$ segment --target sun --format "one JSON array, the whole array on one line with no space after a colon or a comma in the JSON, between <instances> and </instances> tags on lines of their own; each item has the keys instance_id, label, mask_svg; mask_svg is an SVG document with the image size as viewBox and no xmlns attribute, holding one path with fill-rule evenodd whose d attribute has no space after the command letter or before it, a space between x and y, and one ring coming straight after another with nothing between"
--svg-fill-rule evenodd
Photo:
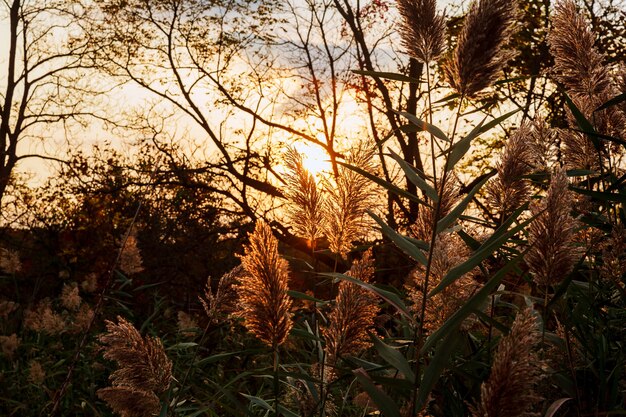
<instances>
[{"instance_id":1,"label":"sun","mask_svg":"<svg viewBox=\"0 0 626 417\"><path fill-rule=\"evenodd\" d=\"M325 150L318 146L302 142L297 142L294 146L298 152L302 155L304 168L312 174L315 178L325 175L331 171L331 166L330 159Z\"/></svg>"}]
</instances>

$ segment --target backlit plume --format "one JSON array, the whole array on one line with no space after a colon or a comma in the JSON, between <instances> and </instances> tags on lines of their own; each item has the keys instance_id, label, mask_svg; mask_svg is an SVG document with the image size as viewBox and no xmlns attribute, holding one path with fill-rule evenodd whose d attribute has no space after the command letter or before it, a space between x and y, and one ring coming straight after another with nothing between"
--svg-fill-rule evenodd
<instances>
[{"instance_id":1,"label":"backlit plume","mask_svg":"<svg viewBox=\"0 0 626 417\"><path fill-rule=\"evenodd\" d=\"M287 294L289 274L287 261L278 254L278 243L269 226L261 221L257 221L255 229L249 236L249 243L245 249L245 253L241 258L245 272L241 274L237 288L240 302L240 314L244 319L246 328L267 345L275 349L285 341L293 324L290 314L291 300Z\"/></svg>"},{"instance_id":2,"label":"backlit plume","mask_svg":"<svg viewBox=\"0 0 626 417\"><path fill-rule=\"evenodd\" d=\"M437 13L436 0L398 0L397 2L399 11L403 18L400 33L402 37L403 45L408 54L419 61L426 64L437 59L445 51L445 20L443 15Z\"/></svg>"}]
</instances>

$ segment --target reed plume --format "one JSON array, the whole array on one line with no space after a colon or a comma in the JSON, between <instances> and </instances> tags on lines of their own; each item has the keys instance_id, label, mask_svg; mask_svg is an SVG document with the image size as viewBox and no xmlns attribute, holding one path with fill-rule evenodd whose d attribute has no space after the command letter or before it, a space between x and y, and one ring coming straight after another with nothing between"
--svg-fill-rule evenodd
<instances>
[{"instance_id":1,"label":"reed plume","mask_svg":"<svg viewBox=\"0 0 626 417\"><path fill-rule=\"evenodd\" d=\"M324 226L325 219L323 210L324 198L317 185L314 176L304 168L302 155L290 146L285 153L284 157L285 165L288 171L285 177L287 184L286 195L289 201L288 209L287 213L296 235L308 239L312 248L315 248L315 243L317 239L321 237Z\"/></svg>"},{"instance_id":2,"label":"reed plume","mask_svg":"<svg viewBox=\"0 0 626 417\"><path fill-rule=\"evenodd\" d=\"M558 149L556 141L557 136L555 130L550 128L544 119L539 117L534 120L530 134L527 139L530 147L529 151L533 170L545 172L549 172L556 162L558 154Z\"/></svg>"},{"instance_id":3,"label":"reed plume","mask_svg":"<svg viewBox=\"0 0 626 417\"><path fill-rule=\"evenodd\" d=\"M612 281L624 289L624 284L622 278L626 272L626 231L622 223L614 226L609 237L603 242L602 259L600 270L601 277L606 280Z\"/></svg>"},{"instance_id":4,"label":"reed plume","mask_svg":"<svg viewBox=\"0 0 626 417\"><path fill-rule=\"evenodd\" d=\"M412 304L412 310L420 314L424 298L424 292L439 284L451 269L465 261L469 255L469 251L466 245L454 234L441 233L436 237L432 256L430 274L429 289L424 288L425 267L420 266L412 271L406 285L408 296ZM424 317L423 329L428 333L437 329L469 299L479 287L473 276L474 271L470 271L452 283L442 291L427 299Z\"/></svg>"},{"instance_id":5,"label":"reed plume","mask_svg":"<svg viewBox=\"0 0 626 417\"><path fill-rule=\"evenodd\" d=\"M332 310L329 315L329 325L322 330L326 341L326 350L328 362L332 363L340 356L358 353L370 346L369 332L374 329L374 320L379 311L376 297L370 292L356 284L343 280L339 285L338 293ZM346 274L364 282L370 282L374 274L374 259L373 261L371 249L365 252L361 260L354 261L351 268Z\"/></svg>"},{"instance_id":6,"label":"reed plume","mask_svg":"<svg viewBox=\"0 0 626 417\"><path fill-rule=\"evenodd\" d=\"M437 6L435 0L397 0L398 9L402 17L402 23L400 29L403 45L409 56L417 60L426 64L439 58L445 49L445 19L443 15L437 13Z\"/></svg>"},{"instance_id":7,"label":"reed plume","mask_svg":"<svg viewBox=\"0 0 626 417\"><path fill-rule=\"evenodd\" d=\"M112 386L97 391L98 397L105 401L117 413L124 417L139 416L156 416L161 409L158 395L168 390L172 376L172 363L167 356L161 342L158 338L148 337L143 338L131 323L118 316L118 323L106 320L107 332L99 337L99 341L104 345L104 358L117 362L118 368L109 378L112 382Z\"/></svg>"},{"instance_id":8,"label":"reed plume","mask_svg":"<svg viewBox=\"0 0 626 417\"><path fill-rule=\"evenodd\" d=\"M535 391L535 387L542 377L542 368L543 362L539 357L536 350L541 338L534 315L531 309L527 309L518 313L508 335L502 338L495 353L489 378L481 386L481 402L470 407L472 417L528 417L537 415L531 412L532 408L541 398Z\"/></svg>"},{"instance_id":9,"label":"reed plume","mask_svg":"<svg viewBox=\"0 0 626 417\"><path fill-rule=\"evenodd\" d=\"M238 279L244 271L240 264L222 276L218 282L217 288L215 292L212 291L210 277L208 280L203 295L200 296L199 299L211 323L216 321L221 314L226 314L234 312L237 295L234 286Z\"/></svg>"},{"instance_id":10,"label":"reed plume","mask_svg":"<svg viewBox=\"0 0 626 417\"><path fill-rule=\"evenodd\" d=\"M339 170L339 175L334 178L334 184L329 180L325 180L325 188L328 194L324 211L325 219L325 234L329 241L329 249L345 258L350 249L353 242L361 237L366 229L366 210L371 209L374 194L373 183L362 175L342 166ZM364 143L359 143L346 158L347 163L372 173L375 171L374 160L375 153L373 148L367 147Z\"/></svg>"},{"instance_id":11,"label":"reed plume","mask_svg":"<svg viewBox=\"0 0 626 417\"><path fill-rule=\"evenodd\" d=\"M245 253L241 258L244 271L241 275L240 282L236 287L240 303L240 314L244 318L246 327L265 344L275 349L285 341L292 327L292 321L290 316L291 300L287 295L289 274L287 262L278 253L278 243L269 226L262 221L257 221L255 229L250 235L249 242L245 249Z\"/></svg>"},{"instance_id":12,"label":"reed plume","mask_svg":"<svg viewBox=\"0 0 626 417\"><path fill-rule=\"evenodd\" d=\"M560 168L553 173L547 195L540 202L531 206L531 213L537 216L529 227L529 235L528 239L530 248L526 257L526 261L536 284L543 286L554 285L561 281L572 269L579 252L574 245L576 222L571 215L573 200L572 192L568 188L569 183L564 169Z\"/></svg>"},{"instance_id":13,"label":"reed plume","mask_svg":"<svg viewBox=\"0 0 626 417\"><path fill-rule=\"evenodd\" d=\"M514 22L517 15L517 3L513 0L481 0L473 2L465 19L464 26L459 36L457 45L452 58L446 65L445 70L448 81L452 88L462 96L472 98L487 87L491 86L498 77L501 69L507 61L513 57L512 52L503 49L504 42L511 36Z\"/></svg>"},{"instance_id":14,"label":"reed plume","mask_svg":"<svg viewBox=\"0 0 626 417\"><path fill-rule=\"evenodd\" d=\"M599 111L595 111L599 106L618 94L618 90L604 62L604 56L594 47L595 37L584 17L577 9L575 2L571 0L562 0L556 4L552 19L552 28L548 37L550 51L554 58L553 77L564 85L575 104L587 118L593 122L595 130L607 135L623 138L626 130L626 115L615 106ZM603 157L607 157L609 151L622 152L621 147L607 148L606 143L599 141L600 149L596 148L588 136L577 132L567 132L562 140L565 144L564 159L568 167L594 170L599 168L598 153ZM572 114L568 113L570 124L576 126L576 121ZM595 161L589 159L593 157Z\"/></svg>"},{"instance_id":15,"label":"reed plume","mask_svg":"<svg viewBox=\"0 0 626 417\"><path fill-rule=\"evenodd\" d=\"M529 140L532 131L531 123L525 122L512 134L506 143L505 147L497 166L497 177L490 181L487 188L487 194L488 200L491 206L498 210L503 219L528 200L529 194L529 188L528 181L523 177L531 172L531 162L532 158Z\"/></svg>"},{"instance_id":16,"label":"reed plume","mask_svg":"<svg viewBox=\"0 0 626 417\"><path fill-rule=\"evenodd\" d=\"M603 57L594 47L595 37L584 18L583 14L578 11L574 0L563 0L556 3L552 19L552 28L548 36L548 43L550 51L554 58L554 65L553 69L554 77L566 87L571 94L578 96L595 97L604 96L607 91L611 89L611 79L603 63Z\"/></svg>"},{"instance_id":17,"label":"reed plume","mask_svg":"<svg viewBox=\"0 0 626 417\"><path fill-rule=\"evenodd\" d=\"M428 199L429 206L421 206L415 223L411 229L416 238L428 242L432 236L432 228L435 223L435 208L437 203ZM445 184L438 183L438 194L440 202L439 219L445 217L454 207L459 200L459 188L458 181L454 178L447 177Z\"/></svg>"}]
</instances>

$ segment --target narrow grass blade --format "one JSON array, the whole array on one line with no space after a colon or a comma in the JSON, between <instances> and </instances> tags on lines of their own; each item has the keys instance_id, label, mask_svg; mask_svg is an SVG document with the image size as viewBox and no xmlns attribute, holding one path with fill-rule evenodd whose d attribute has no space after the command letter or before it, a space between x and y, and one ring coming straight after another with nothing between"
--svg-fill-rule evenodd
<instances>
[{"instance_id":1,"label":"narrow grass blade","mask_svg":"<svg viewBox=\"0 0 626 417\"><path fill-rule=\"evenodd\" d=\"M626 101L626 92L623 92L625 93L620 94L604 103L595 110L594 112L600 111L607 108L621 103L625 101Z\"/></svg>"},{"instance_id":2,"label":"narrow grass blade","mask_svg":"<svg viewBox=\"0 0 626 417\"><path fill-rule=\"evenodd\" d=\"M386 224L385 222L372 212L368 211L368 213L381 227L383 233L388 237L406 254L416 261L424 265L428 262L426 257L422 251L412 243L406 239Z\"/></svg>"},{"instance_id":3,"label":"narrow grass blade","mask_svg":"<svg viewBox=\"0 0 626 417\"><path fill-rule=\"evenodd\" d=\"M577 193L589 196L597 200L604 201L611 201L615 202L626 203L626 194L622 193L601 192L597 191L593 191L581 188L575 187L570 187L570 189Z\"/></svg>"},{"instance_id":4,"label":"narrow grass blade","mask_svg":"<svg viewBox=\"0 0 626 417\"><path fill-rule=\"evenodd\" d=\"M425 205L431 207L428 203L416 196L372 174L358 167L339 161L337 163L351 170L356 172L392 192L402 197L404 197L414 202Z\"/></svg>"},{"instance_id":5,"label":"narrow grass blade","mask_svg":"<svg viewBox=\"0 0 626 417\"><path fill-rule=\"evenodd\" d=\"M428 337L421 350L422 355L436 344L440 340L450 334L456 333L462 323L474 310L478 310L490 294L497 289L501 281L510 271L514 269L521 260L524 254L522 254L511 260L502 268L493 275L491 279L458 310L438 329Z\"/></svg>"},{"instance_id":6,"label":"narrow grass blade","mask_svg":"<svg viewBox=\"0 0 626 417\"><path fill-rule=\"evenodd\" d=\"M422 81L416 78L410 77L405 75L392 72L367 71L367 70L352 70L352 72L358 75L361 75L375 77L397 81L413 83L419 83Z\"/></svg>"},{"instance_id":7,"label":"narrow grass blade","mask_svg":"<svg viewBox=\"0 0 626 417\"><path fill-rule=\"evenodd\" d=\"M446 367L452 354L457 348L461 340L461 334L458 332L450 332L438 347L435 354L425 371L421 381L417 395L416 402L417 409L420 410L426 405L426 402L432 389Z\"/></svg>"},{"instance_id":8,"label":"narrow grass blade","mask_svg":"<svg viewBox=\"0 0 626 417\"><path fill-rule=\"evenodd\" d=\"M383 391L375 385L365 370L361 368L353 371L357 379L362 386L385 417L401 417L400 410L393 400Z\"/></svg>"},{"instance_id":9,"label":"narrow grass blade","mask_svg":"<svg viewBox=\"0 0 626 417\"><path fill-rule=\"evenodd\" d=\"M561 398L561 399L554 401L546 411L546 413L543 417L553 417L561 406L566 402L572 399L573 398Z\"/></svg>"},{"instance_id":10,"label":"narrow grass blade","mask_svg":"<svg viewBox=\"0 0 626 417\"><path fill-rule=\"evenodd\" d=\"M472 140L491 129L521 110L521 108L518 108L484 124L485 119L477 126L466 136L454 145L451 150L446 166L446 171L452 170L456 164L460 161L470 148Z\"/></svg>"},{"instance_id":11,"label":"narrow grass blade","mask_svg":"<svg viewBox=\"0 0 626 417\"><path fill-rule=\"evenodd\" d=\"M437 222L437 233L439 233L447 228L453 224L464 211L474 196L487 181L489 180L490 176L487 176L481 181L477 184L474 187L461 202L458 203L450 212L450 213Z\"/></svg>"},{"instance_id":12,"label":"narrow grass blade","mask_svg":"<svg viewBox=\"0 0 626 417\"><path fill-rule=\"evenodd\" d=\"M582 131L595 133L595 129L593 125L584 115L567 94L564 94L566 103L573 115L576 120L578 126ZM598 151L600 148L600 143L596 137L592 135L588 135L594 146Z\"/></svg>"},{"instance_id":13,"label":"narrow grass blade","mask_svg":"<svg viewBox=\"0 0 626 417\"><path fill-rule=\"evenodd\" d=\"M372 338L374 346L384 360L404 375L406 379L412 383L415 381L415 376L408 361L400 351L386 344L375 335L372 335Z\"/></svg>"},{"instance_id":14,"label":"narrow grass blade","mask_svg":"<svg viewBox=\"0 0 626 417\"><path fill-rule=\"evenodd\" d=\"M432 134L436 137L440 139L445 141L450 142L450 140L446 134L442 130L437 127L426 122L418 118L414 115L407 112L396 111L394 112L408 119L412 123L419 127L422 131L427 131Z\"/></svg>"},{"instance_id":15,"label":"narrow grass blade","mask_svg":"<svg viewBox=\"0 0 626 417\"><path fill-rule=\"evenodd\" d=\"M404 303L398 295L386 290L377 287L373 285L343 274L337 273L323 273L322 275L354 283L374 293L392 306L401 314L407 318L410 322L415 323L415 320Z\"/></svg>"},{"instance_id":16,"label":"narrow grass blade","mask_svg":"<svg viewBox=\"0 0 626 417\"><path fill-rule=\"evenodd\" d=\"M390 154L394 160L398 163L405 173L406 177L416 186L420 189L429 197L431 201L436 202L438 201L437 191L422 178L416 171L414 167L409 164L401 157L394 152L389 150Z\"/></svg>"},{"instance_id":17,"label":"narrow grass blade","mask_svg":"<svg viewBox=\"0 0 626 417\"><path fill-rule=\"evenodd\" d=\"M507 231L504 225L495 232L488 240L484 242L478 250L474 252L471 257L461 264L451 269L441 281L439 285L430 292L429 296L432 296L440 292L457 279L471 270L504 244L509 239L517 233L525 228L529 223L533 221L535 217L532 217L512 229ZM513 215L521 214L520 209Z\"/></svg>"}]
</instances>

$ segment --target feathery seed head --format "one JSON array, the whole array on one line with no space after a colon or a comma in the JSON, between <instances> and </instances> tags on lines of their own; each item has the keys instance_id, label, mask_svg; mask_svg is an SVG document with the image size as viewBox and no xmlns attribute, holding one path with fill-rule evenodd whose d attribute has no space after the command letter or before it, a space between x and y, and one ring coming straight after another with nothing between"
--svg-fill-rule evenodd
<instances>
[{"instance_id":1,"label":"feathery seed head","mask_svg":"<svg viewBox=\"0 0 626 417\"><path fill-rule=\"evenodd\" d=\"M287 213L296 235L308 239L312 247L315 247L315 242L322 234L325 220L323 211L324 199L320 191L312 174L305 169L302 156L298 151L290 146L284 154L285 165L288 171L285 177L287 184L286 195L289 201L289 204Z\"/></svg>"},{"instance_id":2,"label":"feathery seed head","mask_svg":"<svg viewBox=\"0 0 626 417\"><path fill-rule=\"evenodd\" d=\"M374 320L378 313L379 309L376 297L370 292L363 288L350 282L342 281L340 284L334 307L329 315L329 327L322 329L326 342L326 350L330 362L340 356L358 353L371 345L368 333L374 329ZM354 262L351 268L346 274L365 282L369 282L373 278L374 272L374 262L370 249L364 253L363 258Z\"/></svg>"},{"instance_id":3,"label":"feathery seed head","mask_svg":"<svg viewBox=\"0 0 626 417\"><path fill-rule=\"evenodd\" d=\"M402 17L402 23L400 28L400 32L405 50L412 57L426 64L437 59L444 52L445 46L445 20L443 15L437 13L436 0L397 0L398 8Z\"/></svg>"},{"instance_id":4,"label":"feathery seed head","mask_svg":"<svg viewBox=\"0 0 626 417\"><path fill-rule=\"evenodd\" d=\"M172 363L167 356L160 339L151 337L142 337L135 327L124 319L118 316L118 323L106 321L107 333L99 336L99 340L104 346L104 358L117 362L118 368L109 378L112 382L112 387L97 390L98 397L105 401L117 413L123 416L156 416L161 408L158 395L168 390L172 377Z\"/></svg>"},{"instance_id":5,"label":"feathery seed head","mask_svg":"<svg viewBox=\"0 0 626 417\"><path fill-rule=\"evenodd\" d=\"M290 310L292 302L287 293L289 275L288 264L278 253L278 243L269 226L262 221L257 221L255 229L250 235L249 244L245 249L245 253L241 258L243 267L245 271L240 278L240 284L236 287L240 302L240 314L244 318L246 327L265 344L275 349L286 340L292 325Z\"/></svg>"},{"instance_id":6,"label":"feathery seed head","mask_svg":"<svg viewBox=\"0 0 626 417\"><path fill-rule=\"evenodd\" d=\"M473 2L465 19L464 26L459 36L457 45L451 61L446 65L445 70L448 81L453 89L463 96L471 98L492 84L498 77L501 69L507 61L513 57L512 52L502 49L503 43L510 37L517 14L517 3L513 0L479 0Z\"/></svg>"},{"instance_id":7,"label":"feathery seed head","mask_svg":"<svg viewBox=\"0 0 626 417\"><path fill-rule=\"evenodd\" d=\"M490 181L487 188L488 199L491 205L495 208L505 217L526 201L529 193L529 187L527 181L523 176L531 173L531 149L529 145L529 138L531 134L531 127L530 123L523 123L518 130L513 133L506 143L500 160L497 165L497 177Z\"/></svg>"},{"instance_id":8,"label":"feathery seed head","mask_svg":"<svg viewBox=\"0 0 626 417\"><path fill-rule=\"evenodd\" d=\"M367 224L366 210L372 208L374 192L373 182L362 175L342 166L339 170L339 175L334 179L334 183L327 179L324 184L328 195L325 206L324 213L326 219L325 226L325 233L329 241L329 249L345 258L350 249L353 242L362 236ZM374 149L360 142L346 158L346 162L371 173L375 172L374 159Z\"/></svg>"},{"instance_id":9,"label":"feathery seed head","mask_svg":"<svg viewBox=\"0 0 626 417\"><path fill-rule=\"evenodd\" d=\"M556 79L564 85L573 94L577 96L597 97L610 89L611 82L608 72L602 63L603 57L594 47L595 37L582 14L578 12L575 2L571 0L563 0L556 3L552 19L552 28L548 36L548 42L551 53L554 57L554 74Z\"/></svg>"},{"instance_id":10,"label":"feathery seed head","mask_svg":"<svg viewBox=\"0 0 626 417\"><path fill-rule=\"evenodd\" d=\"M527 309L518 313L509 334L501 339L494 357L490 375L488 379L481 385L481 402L469 407L473 417L528 417L533 416L532 407L541 399L535 391L535 387L542 377L542 361L539 357L536 350L541 338L536 321L531 309Z\"/></svg>"},{"instance_id":11,"label":"feathery seed head","mask_svg":"<svg viewBox=\"0 0 626 417\"><path fill-rule=\"evenodd\" d=\"M121 386L130 387L136 390L151 391L161 393L168 389L172 376L172 363L167 356L160 339L151 337L142 337L135 327L123 318L118 316L118 323L106 320L107 333L99 336L99 341L105 345L104 358L117 362L118 368L110 377L114 386Z\"/></svg>"},{"instance_id":12,"label":"feathery seed head","mask_svg":"<svg viewBox=\"0 0 626 417\"><path fill-rule=\"evenodd\" d=\"M226 314L234 312L237 295L234 286L244 271L243 267L239 265L222 276L219 281L215 294L212 290L210 277L208 280L204 292L204 296L201 295L199 298L208 317L211 322L216 321L221 314Z\"/></svg>"},{"instance_id":13,"label":"feathery seed head","mask_svg":"<svg viewBox=\"0 0 626 417\"><path fill-rule=\"evenodd\" d=\"M542 286L554 285L561 281L572 269L579 252L574 245L575 230L577 222L571 215L573 200L572 192L568 188L569 183L565 170L559 167L553 174L547 194L540 202L531 206L531 213L537 216L529 227L529 236L528 241L531 246L526 257L526 261L534 277L535 283Z\"/></svg>"}]
</instances>

